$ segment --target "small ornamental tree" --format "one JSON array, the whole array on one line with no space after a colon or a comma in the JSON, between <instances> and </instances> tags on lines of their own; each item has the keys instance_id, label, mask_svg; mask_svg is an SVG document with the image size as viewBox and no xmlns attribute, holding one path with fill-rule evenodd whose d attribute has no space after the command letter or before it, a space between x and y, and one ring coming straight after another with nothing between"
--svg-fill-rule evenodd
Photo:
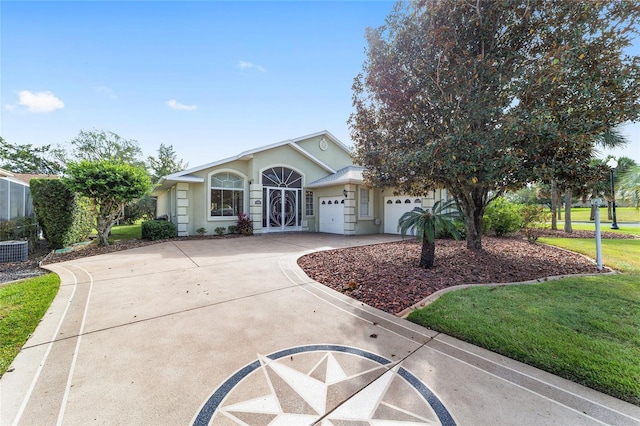
<instances>
[{"instance_id":1,"label":"small ornamental tree","mask_svg":"<svg viewBox=\"0 0 640 426\"><path fill-rule=\"evenodd\" d=\"M83 161L68 164L66 182L71 190L86 197L91 201L93 212L95 216L95 226L98 233L98 243L105 246L109 244L108 239L111 229L121 215L125 206L128 202L143 197L151 190L151 180L144 169L127 164L105 160L95 162Z\"/></svg>"},{"instance_id":2,"label":"small ornamental tree","mask_svg":"<svg viewBox=\"0 0 640 426\"><path fill-rule=\"evenodd\" d=\"M399 220L398 228L404 238L408 232L412 234L414 230L417 238L422 241L422 246L419 266L422 268L430 269L434 266L435 256L435 242L436 236L444 231L451 235L457 240L460 236L454 221L460 216L454 201L452 200L444 203L440 201L436 202L431 210L425 210L420 207L416 207L411 211L404 213Z\"/></svg>"}]
</instances>

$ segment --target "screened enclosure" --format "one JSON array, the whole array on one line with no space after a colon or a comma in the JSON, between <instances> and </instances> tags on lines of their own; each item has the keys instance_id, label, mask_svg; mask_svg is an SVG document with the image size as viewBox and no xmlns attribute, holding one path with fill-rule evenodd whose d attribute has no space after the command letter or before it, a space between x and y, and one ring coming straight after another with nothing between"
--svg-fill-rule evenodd
<instances>
[{"instance_id":1,"label":"screened enclosure","mask_svg":"<svg viewBox=\"0 0 640 426\"><path fill-rule=\"evenodd\" d=\"M9 178L0 178L0 221L4 221L13 220L22 217L32 217L34 213L29 185L23 182Z\"/></svg>"}]
</instances>

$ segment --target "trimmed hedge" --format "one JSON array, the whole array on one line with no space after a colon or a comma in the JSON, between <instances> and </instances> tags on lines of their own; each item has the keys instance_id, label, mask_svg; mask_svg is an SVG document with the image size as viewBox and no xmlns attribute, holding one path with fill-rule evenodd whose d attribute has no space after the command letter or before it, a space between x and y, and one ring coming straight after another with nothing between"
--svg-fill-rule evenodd
<instances>
[{"instance_id":1,"label":"trimmed hedge","mask_svg":"<svg viewBox=\"0 0 640 426\"><path fill-rule=\"evenodd\" d=\"M42 228L44 236L50 249L60 249L86 240L92 231L94 225L89 203L86 199L72 193L62 180L55 179L31 179L30 186L35 213Z\"/></svg>"},{"instance_id":2,"label":"trimmed hedge","mask_svg":"<svg viewBox=\"0 0 640 426\"><path fill-rule=\"evenodd\" d=\"M176 228L175 224L167 221L161 220L152 220L150 221L146 221L141 224L141 235L142 239L154 241L155 240L172 238L176 237Z\"/></svg>"}]
</instances>

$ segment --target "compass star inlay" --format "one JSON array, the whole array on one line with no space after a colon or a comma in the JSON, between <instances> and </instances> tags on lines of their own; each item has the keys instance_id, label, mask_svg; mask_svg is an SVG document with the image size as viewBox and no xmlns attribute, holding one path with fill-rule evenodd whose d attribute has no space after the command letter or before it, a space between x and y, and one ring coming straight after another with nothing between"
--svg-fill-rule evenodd
<instances>
[{"instance_id":1,"label":"compass star inlay","mask_svg":"<svg viewBox=\"0 0 640 426\"><path fill-rule=\"evenodd\" d=\"M259 360L237 373L212 395L196 418L194 424L231 425L296 425L347 426L402 426L433 424L456 425L444 406L426 386L403 368L400 363L393 363L377 355L349 347L330 345L293 348L268 356L257 355Z\"/></svg>"}]
</instances>

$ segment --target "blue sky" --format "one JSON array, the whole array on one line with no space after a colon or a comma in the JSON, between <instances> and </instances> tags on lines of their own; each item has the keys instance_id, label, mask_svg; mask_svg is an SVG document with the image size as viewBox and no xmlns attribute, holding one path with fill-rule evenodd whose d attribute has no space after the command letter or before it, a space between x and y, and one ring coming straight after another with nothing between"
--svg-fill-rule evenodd
<instances>
[{"instance_id":1,"label":"blue sky","mask_svg":"<svg viewBox=\"0 0 640 426\"><path fill-rule=\"evenodd\" d=\"M64 143L74 138L80 130L105 129L139 142L145 155L156 155L160 143L173 146L179 157L194 166L228 157L246 150L327 129L346 144L351 145L347 120L351 112L351 86L365 59L365 28L380 26L393 7L393 1L292 1L286 2L210 1L182 2L160 1L81 1L64 2L1 1L0 6L0 72L0 135L10 143L42 145ZM615 154L630 156L640 163L640 124L623 129L633 143Z\"/></svg>"}]
</instances>

